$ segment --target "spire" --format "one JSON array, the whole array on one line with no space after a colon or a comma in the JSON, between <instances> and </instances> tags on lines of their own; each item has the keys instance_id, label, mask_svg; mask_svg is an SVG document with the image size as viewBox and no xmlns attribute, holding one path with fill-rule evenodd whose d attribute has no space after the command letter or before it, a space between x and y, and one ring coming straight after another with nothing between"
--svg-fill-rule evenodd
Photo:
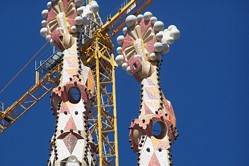
<instances>
[{"instance_id":1,"label":"spire","mask_svg":"<svg viewBox=\"0 0 249 166\"><path fill-rule=\"evenodd\" d=\"M159 72L163 53L167 53L169 50L169 45L172 44L175 39L179 38L180 32L176 27L172 25L167 28L169 29L164 29L164 23L160 21L149 12L147 12L142 15L135 16L131 15L126 18L126 25L128 26L123 29L124 35L118 36L117 41L121 46L117 48L118 56L116 57L116 61L128 74L133 76L141 85L141 95L139 117L131 122L130 131L130 140L132 149L138 153L138 165L145 166L150 166L171 165L170 159L170 153L168 150L175 139L176 135L175 116L171 104L165 97L160 86L160 77Z\"/></svg>"}]
</instances>

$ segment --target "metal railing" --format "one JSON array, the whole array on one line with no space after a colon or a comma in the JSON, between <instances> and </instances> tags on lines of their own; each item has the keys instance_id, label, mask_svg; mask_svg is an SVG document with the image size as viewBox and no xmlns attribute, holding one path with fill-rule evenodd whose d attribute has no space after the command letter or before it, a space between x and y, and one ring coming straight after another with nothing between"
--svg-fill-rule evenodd
<instances>
[{"instance_id":1,"label":"metal railing","mask_svg":"<svg viewBox=\"0 0 249 166\"><path fill-rule=\"evenodd\" d=\"M63 54L61 52L57 51L46 60L41 61L41 62L38 66L37 65L35 70L38 72L39 72L39 74L43 75L47 73L52 69L61 61Z\"/></svg>"}]
</instances>

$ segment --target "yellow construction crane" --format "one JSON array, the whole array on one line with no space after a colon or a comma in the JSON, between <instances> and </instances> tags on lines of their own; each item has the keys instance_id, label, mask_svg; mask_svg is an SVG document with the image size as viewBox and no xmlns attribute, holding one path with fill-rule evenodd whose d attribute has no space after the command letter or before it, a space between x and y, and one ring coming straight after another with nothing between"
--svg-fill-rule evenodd
<instances>
[{"instance_id":1,"label":"yellow construction crane","mask_svg":"<svg viewBox=\"0 0 249 166\"><path fill-rule=\"evenodd\" d=\"M116 34L124 27L126 16L131 14L138 15L144 8L150 4L153 0L126 0L121 8L117 11L115 15L109 17L106 23L102 25L97 24L96 20L92 20L89 29L85 29L85 35L82 36L82 45L80 49L82 61L93 70L96 83L95 103L89 119L90 130L98 146L98 159L99 165L119 165L118 150L117 116L116 111L116 95L115 72L116 62L115 64L113 51L114 47L111 38ZM0 113L0 135L5 131L24 114L47 94L58 84L58 80L60 76L60 68L61 56L60 52L55 52L52 56L43 63L40 67L36 69L36 83L30 89L11 105Z\"/></svg>"}]
</instances>

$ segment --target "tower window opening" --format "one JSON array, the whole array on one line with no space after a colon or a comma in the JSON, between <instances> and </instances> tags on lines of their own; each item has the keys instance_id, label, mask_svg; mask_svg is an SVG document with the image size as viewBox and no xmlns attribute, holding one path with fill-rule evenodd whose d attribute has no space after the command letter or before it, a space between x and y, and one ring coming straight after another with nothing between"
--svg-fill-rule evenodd
<instances>
[{"instance_id":1,"label":"tower window opening","mask_svg":"<svg viewBox=\"0 0 249 166\"><path fill-rule=\"evenodd\" d=\"M69 102L74 103L72 104L77 104L81 99L81 93L79 88L77 87L71 87L68 92L68 96Z\"/></svg>"}]
</instances>

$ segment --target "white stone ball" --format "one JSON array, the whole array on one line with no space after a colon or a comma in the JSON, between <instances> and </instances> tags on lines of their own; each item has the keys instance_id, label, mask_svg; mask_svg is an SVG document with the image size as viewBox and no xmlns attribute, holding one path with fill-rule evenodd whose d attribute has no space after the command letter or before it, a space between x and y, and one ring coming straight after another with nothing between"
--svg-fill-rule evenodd
<instances>
[{"instance_id":1,"label":"white stone ball","mask_svg":"<svg viewBox=\"0 0 249 166\"><path fill-rule=\"evenodd\" d=\"M77 31L77 27L75 26L71 26L70 30L71 30L72 33L76 33Z\"/></svg>"},{"instance_id":2,"label":"white stone ball","mask_svg":"<svg viewBox=\"0 0 249 166\"><path fill-rule=\"evenodd\" d=\"M159 42L156 42L154 45L154 50L157 52L162 52L163 50L163 44Z\"/></svg>"},{"instance_id":3,"label":"white stone ball","mask_svg":"<svg viewBox=\"0 0 249 166\"><path fill-rule=\"evenodd\" d=\"M180 37L180 32L175 25L171 25L167 28L171 31L170 36L172 37L176 40L177 39Z\"/></svg>"},{"instance_id":4,"label":"white stone ball","mask_svg":"<svg viewBox=\"0 0 249 166\"><path fill-rule=\"evenodd\" d=\"M156 21L154 24L154 29L157 31L162 31L164 28L164 23L160 21Z\"/></svg>"},{"instance_id":5,"label":"white stone ball","mask_svg":"<svg viewBox=\"0 0 249 166\"><path fill-rule=\"evenodd\" d=\"M128 66L126 70L126 72L130 75L132 75L130 66Z\"/></svg>"},{"instance_id":6,"label":"white stone ball","mask_svg":"<svg viewBox=\"0 0 249 166\"><path fill-rule=\"evenodd\" d=\"M40 33L42 37L46 37L48 34L48 30L45 26L44 28L41 28Z\"/></svg>"},{"instance_id":7,"label":"white stone ball","mask_svg":"<svg viewBox=\"0 0 249 166\"><path fill-rule=\"evenodd\" d=\"M50 42L51 45L54 46L55 46L55 42L54 44L53 39L51 39Z\"/></svg>"},{"instance_id":8,"label":"white stone ball","mask_svg":"<svg viewBox=\"0 0 249 166\"><path fill-rule=\"evenodd\" d=\"M157 21L157 17L154 17L154 16L150 18L151 23L153 24Z\"/></svg>"},{"instance_id":9,"label":"white stone ball","mask_svg":"<svg viewBox=\"0 0 249 166\"><path fill-rule=\"evenodd\" d=\"M144 20L147 20L145 21L149 20L151 20L149 19L153 16L151 12L145 12L144 15Z\"/></svg>"},{"instance_id":10,"label":"white stone ball","mask_svg":"<svg viewBox=\"0 0 249 166\"><path fill-rule=\"evenodd\" d=\"M163 44L163 51L164 53L168 53L170 49L170 48L169 44Z\"/></svg>"},{"instance_id":11,"label":"white stone ball","mask_svg":"<svg viewBox=\"0 0 249 166\"><path fill-rule=\"evenodd\" d=\"M164 42L161 43L166 44L173 44L174 40L174 38L169 36L170 37L166 38L166 42L162 43ZM163 40L162 39L162 41L163 41Z\"/></svg>"},{"instance_id":12,"label":"white stone ball","mask_svg":"<svg viewBox=\"0 0 249 166\"><path fill-rule=\"evenodd\" d=\"M77 7L77 12L79 15L83 13L84 12L84 8L83 7L79 7L78 9Z\"/></svg>"},{"instance_id":13,"label":"white stone ball","mask_svg":"<svg viewBox=\"0 0 249 166\"><path fill-rule=\"evenodd\" d=\"M117 51L118 54L121 54L122 52L122 47L117 47L116 51Z\"/></svg>"},{"instance_id":14,"label":"white stone ball","mask_svg":"<svg viewBox=\"0 0 249 166\"><path fill-rule=\"evenodd\" d=\"M48 9L50 9L52 5L51 1L50 3L49 1L47 4Z\"/></svg>"},{"instance_id":15,"label":"white stone ball","mask_svg":"<svg viewBox=\"0 0 249 166\"><path fill-rule=\"evenodd\" d=\"M81 16L77 16L75 19L75 24L78 25L82 25L83 23L83 18Z\"/></svg>"},{"instance_id":16,"label":"white stone ball","mask_svg":"<svg viewBox=\"0 0 249 166\"><path fill-rule=\"evenodd\" d=\"M124 36L122 35L121 35L117 37L117 43L120 45L122 45L124 40Z\"/></svg>"},{"instance_id":17,"label":"white stone ball","mask_svg":"<svg viewBox=\"0 0 249 166\"><path fill-rule=\"evenodd\" d=\"M123 29L123 33L126 35L128 31L127 27L124 27Z\"/></svg>"},{"instance_id":18,"label":"white stone ball","mask_svg":"<svg viewBox=\"0 0 249 166\"><path fill-rule=\"evenodd\" d=\"M48 10L46 9L44 10L43 10L41 14L44 19L46 19L48 15Z\"/></svg>"},{"instance_id":19,"label":"white stone ball","mask_svg":"<svg viewBox=\"0 0 249 166\"><path fill-rule=\"evenodd\" d=\"M156 36L157 40L160 41L161 41L161 40L163 37L163 32L161 31L157 33Z\"/></svg>"},{"instance_id":20,"label":"white stone ball","mask_svg":"<svg viewBox=\"0 0 249 166\"><path fill-rule=\"evenodd\" d=\"M142 20L143 18L144 20L144 16L141 14L140 13L137 17L137 20L138 22Z\"/></svg>"},{"instance_id":21,"label":"white stone ball","mask_svg":"<svg viewBox=\"0 0 249 166\"><path fill-rule=\"evenodd\" d=\"M83 25L86 25L84 26L88 25L88 18L86 17L82 17L83 19Z\"/></svg>"},{"instance_id":22,"label":"white stone ball","mask_svg":"<svg viewBox=\"0 0 249 166\"><path fill-rule=\"evenodd\" d=\"M93 18L93 12L92 11L88 11L86 15L88 18Z\"/></svg>"},{"instance_id":23,"label":"white stone ball","mask_svg":"<svg viewBox=\"0 0 249 166\"><path fill-rule=\"evenodd\" d=\"M78 6L82 6L84 2L84 0L74 0L75 5Z\"/></svg>"},{"instance_id":24,"label":"white stone ball","mask_svg":"<svg viewBox=\"0 0 249 166\"><path fill-rule=\"evenodd\" d=\"M124 63L124 59L123 55L119 55L115 58L115 62L116 61L118 65L120 65Z\"/></svg>"},{"instance_id":25,"label":"white stone ball","mask_svg":"<svg viewBox=\"0 0 249 166\"><path fill-rule=\"evenodd\" d=\"M46 41L50 42L51 38L51 35L47 35L46 37Z\"/></svg>"},{"instance_id":26,"label":"white stone ball","mask_svg":"<svg viewBox=\"0 0 249 166\"><path fill-rule=\"evenodd\" d=\"M155 53L151 53L149 56L149 59L153 61L157 59L157 57Z\"/></svg>"},{"instance_id":27,"label":"white stone ball","mask_svg":"<svg viewBox=\"0 0 249 166\"><path fill-rule=\"evenodd\" d=\"M129 15L126 19L125 21L127 26L130 27L134 25L135 25L136 21L137 21L137 17L133 15Z\"/></svg>"},{"instance_id":28,"label":"white stone ball","mask_svg":"<svg viewBox=\"0 0 249 166\"><path fill-rule=\"evenodd\" d=\"M90 10L95 13L97 13L99 10L99 6L96 1L92 1L90 4Z\"/></svg>"},{"instance_id":29,"label":"white stone ball","mask_svg":"<svg viewBox=\"0 0 249 166\"><path fill-rule=\"evenodd\" d=\"M163 38L161 39L161 43L166 44L172 44L174 42L174 38L170 36L170 32L171 33L169 29L165 29L163 32Z\"/></svg>"},{"instance_id":30,"label":"white stone ball","mask_svg":"<svg viewBox=\"0 0 249 166\"><path fill-rule=\"evenodd\" d=\"M42 20L41 23L41 25L45 27L46 25L46 20Z\"/></svg>"},{"instance_id":31,"label":"white stone ball","mask_svg":"<svg viewBox=\"0 0 249 166\"><path fill-rule=\"evenodd\" d=\"M122 67L125 71L128 67L128 64L127 63L123 63L122 66Z\"/></svg>"}]
</instances>

